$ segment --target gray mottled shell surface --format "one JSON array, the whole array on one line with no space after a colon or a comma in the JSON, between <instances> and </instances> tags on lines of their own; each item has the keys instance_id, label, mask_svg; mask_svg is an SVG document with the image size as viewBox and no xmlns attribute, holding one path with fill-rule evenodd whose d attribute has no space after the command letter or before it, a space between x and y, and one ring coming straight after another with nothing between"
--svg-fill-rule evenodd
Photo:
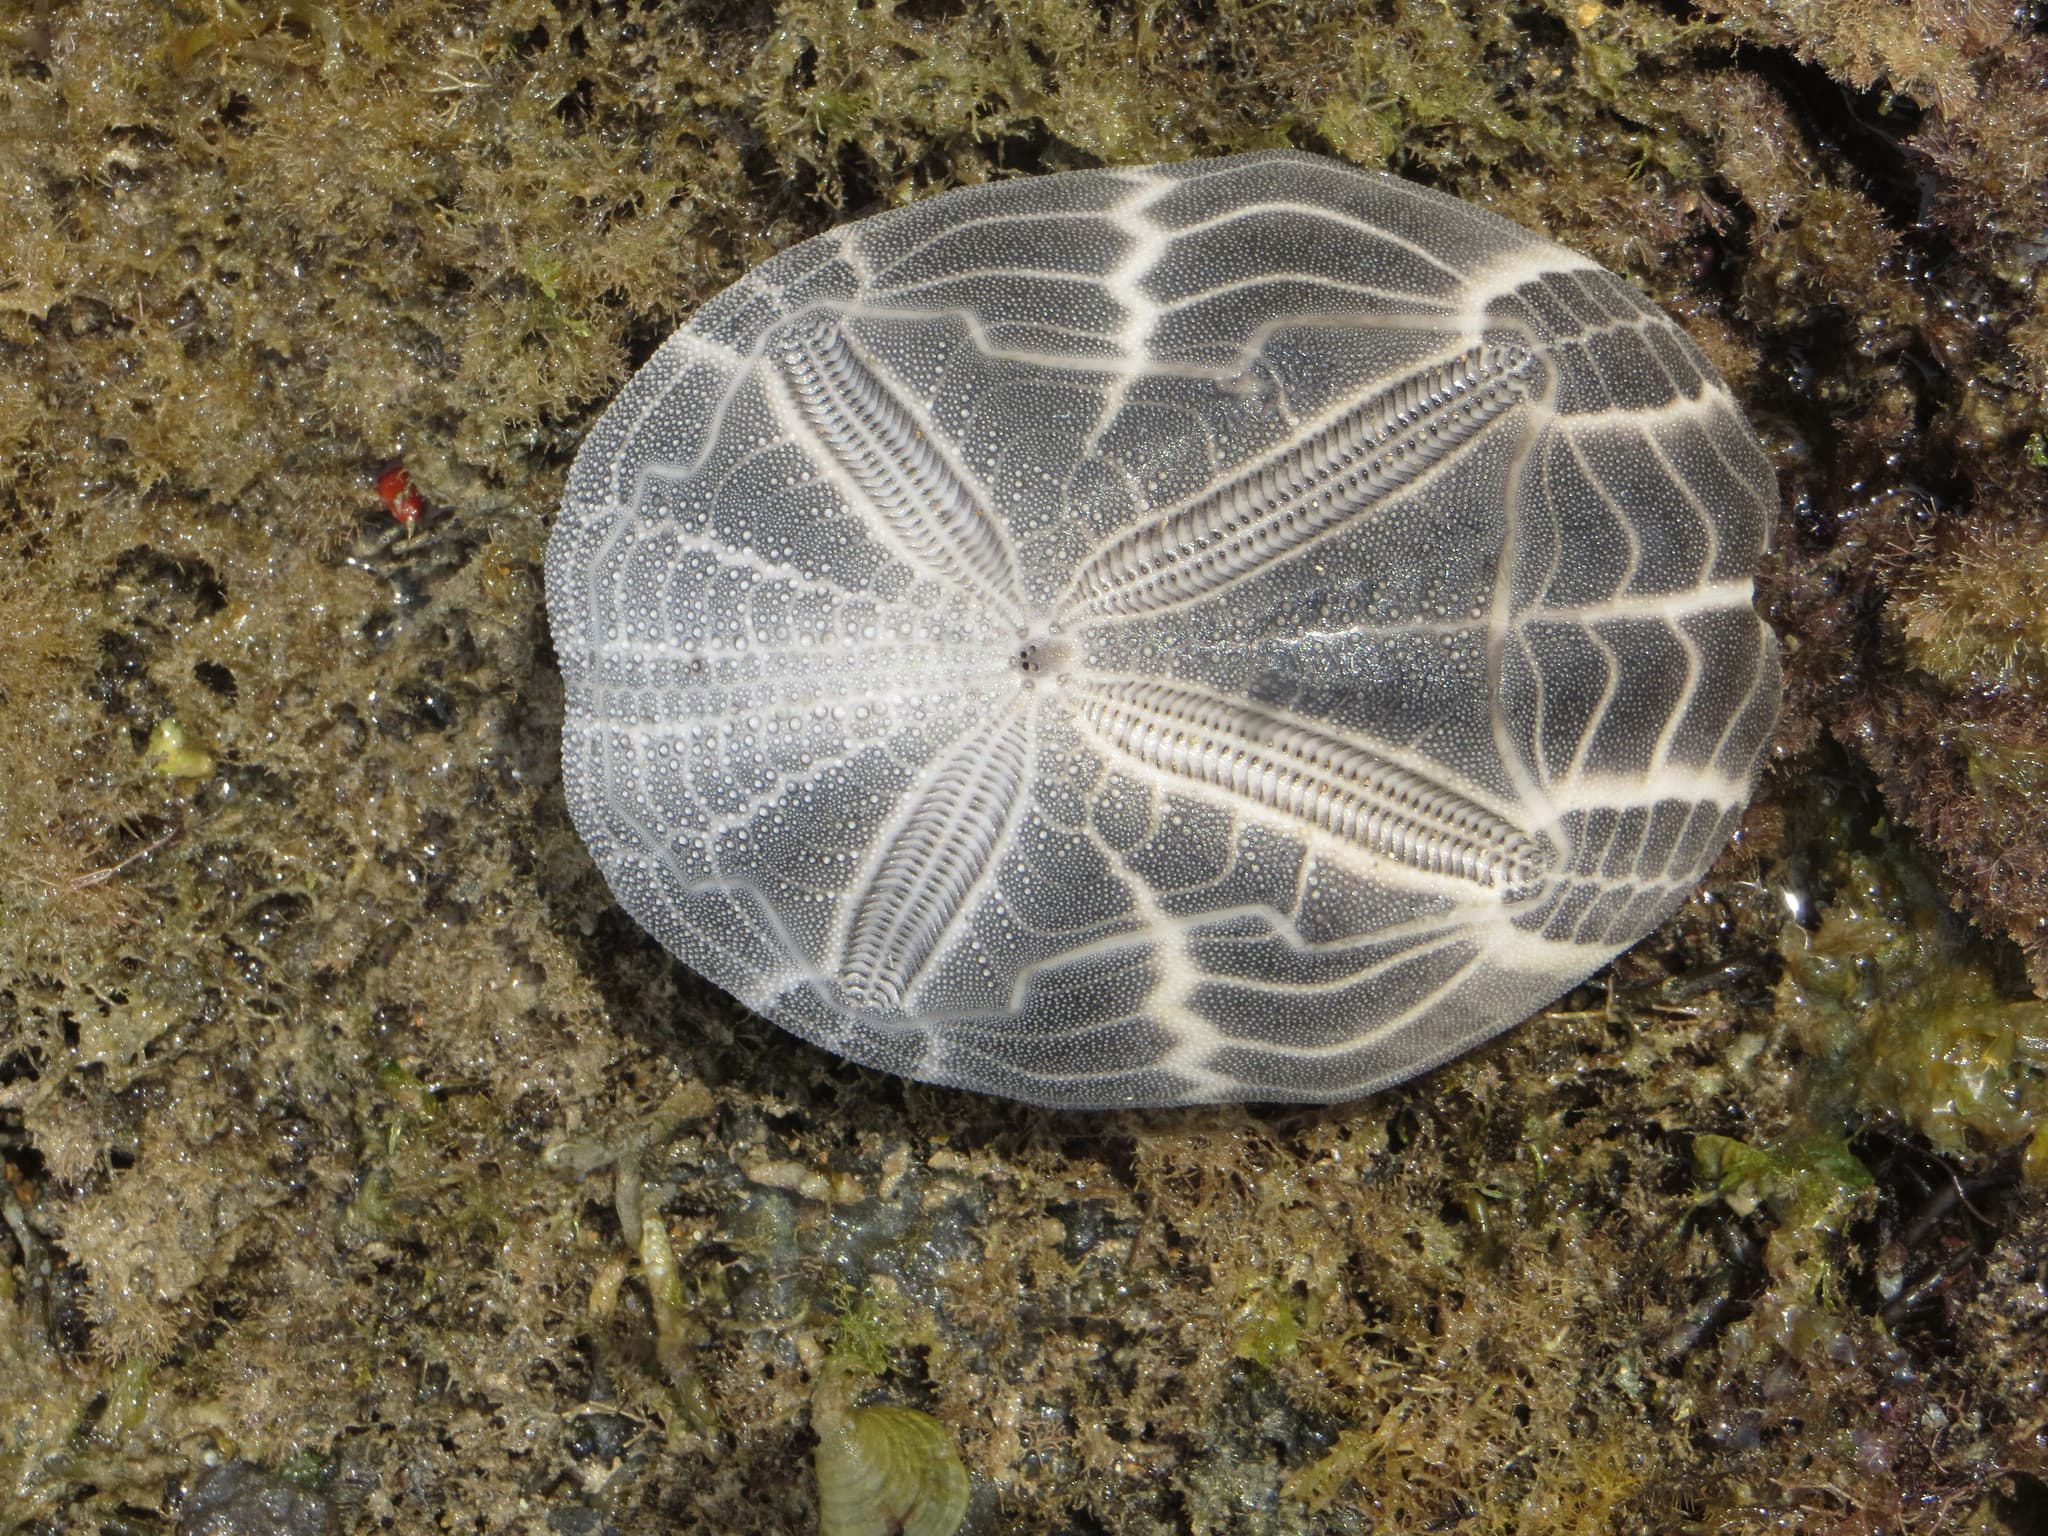
<instances>
[{"instance_id":1,"label":"gray mottled shell surface","mask_svg":"<svg viewBox=\"0 0 2048 1536\"><path fill-rule=\"evenodd\" d=\"M1317 157L1275 152L1152 168L1062 174L953 192L849 225L781 254L711 301L632 379L583 444L547 556L548 609L567 687L565 774L571 814L622 905L688 965L789 1030L861 1062L931 1081L1063 1106L1347 1098L1420 1072L1542 1007L1669 915L1730 834L1779 708L1776 644L1751 607L1751 575L1777 507L1768 461L1707 360L1636 289L1581 257L1453 198Z\"/></svg>"}]
</instances>

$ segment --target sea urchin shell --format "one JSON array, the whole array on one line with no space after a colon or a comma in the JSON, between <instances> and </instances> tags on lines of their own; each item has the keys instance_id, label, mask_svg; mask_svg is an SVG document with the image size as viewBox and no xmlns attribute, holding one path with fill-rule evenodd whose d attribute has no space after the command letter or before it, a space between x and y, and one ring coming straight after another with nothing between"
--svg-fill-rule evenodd
<instances>
[{"instance_id":1,"label":"sea urchin shell","mask_svg":"<svg viewBox=\"0 0 2048 1536\"><path fill-rule=\"evenodd\" d=\"M1717 375L1684 335L1626 282L1463 201L1308 155L1270 153L1159 167L1071 173L956 191L849 225L778 255L709 303L656 353L594 427L575 464L546 564L550 616L567 686L565 775L573 818L624 907L684 961L770 1019L858 1061L937 1082L1064 1106L1351 1097L1424 1070L1538 1009L1665 918L1714 857L1744 803L1779 704L1776 644L1751 607L1751 574L1776 510L1772 470Z\"/></svg>"}]
</instances>

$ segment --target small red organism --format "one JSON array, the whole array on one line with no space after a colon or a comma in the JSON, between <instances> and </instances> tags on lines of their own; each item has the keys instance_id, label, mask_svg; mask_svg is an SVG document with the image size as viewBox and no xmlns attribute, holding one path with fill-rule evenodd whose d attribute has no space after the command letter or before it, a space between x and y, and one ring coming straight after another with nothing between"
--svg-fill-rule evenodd
<instances>
[{"instance_id":1,"label":"small red organism","mask_svg":"<svg viewBox=\"0 0 2048 1536\"><path fill-rule=\"evenodd\" d=\"M377 494L394 520L409 534L428 510L426 504L401 461L394 460L380 470L375 481Z\"/></svg>"}]
</instances>

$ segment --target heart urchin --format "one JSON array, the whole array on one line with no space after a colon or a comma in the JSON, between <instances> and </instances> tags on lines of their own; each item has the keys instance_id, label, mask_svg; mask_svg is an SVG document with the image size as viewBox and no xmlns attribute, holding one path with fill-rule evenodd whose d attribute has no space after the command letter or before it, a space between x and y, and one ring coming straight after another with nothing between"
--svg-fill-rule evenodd
<instances>
[{"instance_id":1,"label":"heart urchin","mask_svg":"<svg viewBox=\"0 0 2048 1536\"><path fill-rule=\"evenodd\" d=\"M1279 153L1022 180L946 194L836 230L774 258L705 306L631 381L582 446L546 560L549 612L567 686L565 773L572 816L623 905L681 959L770 1019L858 1061L929 1080L1063 1106L1350 1097L1421 1071L1538 1009L1666 917L1715 856L1746 798L1779 702L1775 642L1751 609L1751 572L1776 509L1772 471L1712 367L1634 288L1582 258L1456 199L1319 158Z\"/></svg>"}]
</instances>

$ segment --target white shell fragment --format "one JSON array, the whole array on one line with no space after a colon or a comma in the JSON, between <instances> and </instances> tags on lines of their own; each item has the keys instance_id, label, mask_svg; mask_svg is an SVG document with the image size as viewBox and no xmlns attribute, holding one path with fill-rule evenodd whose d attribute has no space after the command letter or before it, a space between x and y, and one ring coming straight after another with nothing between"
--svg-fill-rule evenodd
<instances>
[{"instance_id":1,"label":"white shell fragment","mask_svg":"<svg viewBox=\"0 0 2048 1536\"><path fill-rule=\"evenodd\" d=\"M1536 1011L1657 925L1700 877L1732 830L1779 709L1777 646L1751 607L1751 574L1777 509L1772 470L1724 386L1700 352L1634 288L1583 258L1451 197L1310 155L1268 153L1150 168L1071 173L956 191L849 225L778 255L706 305L631 381L583 444L547 556L548 607L567 688L565 775L572 817L623 906L688 965L789 1030L861 1062L934 1082L1066 1106L1351 1098L1426 1069Z\"/></svg>"}]
</instances>

